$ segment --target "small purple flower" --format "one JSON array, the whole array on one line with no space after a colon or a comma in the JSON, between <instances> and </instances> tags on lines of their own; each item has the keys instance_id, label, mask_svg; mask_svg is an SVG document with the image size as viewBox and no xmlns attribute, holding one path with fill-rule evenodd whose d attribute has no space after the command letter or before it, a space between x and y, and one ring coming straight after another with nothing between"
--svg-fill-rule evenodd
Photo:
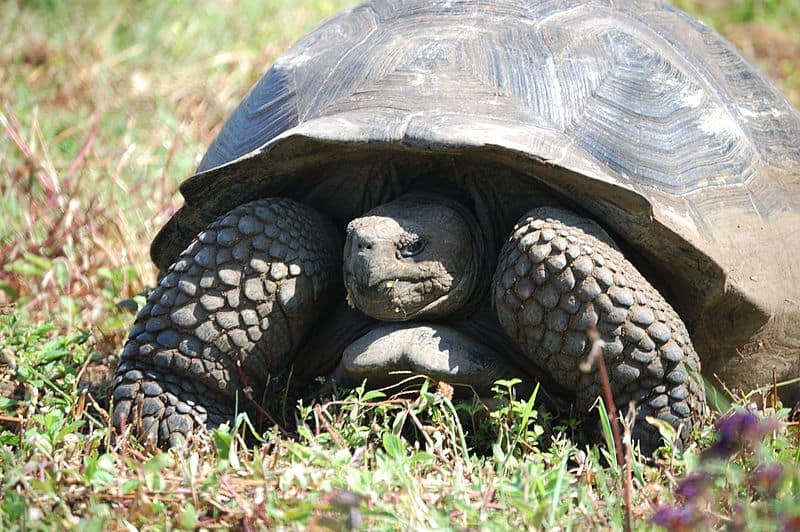
<instances>
[{"instance_id":1,"label":"small purple flower","mask_svg":"<svg viewBox=\"0 0 800 532\"><path fill-rule=\"evenodd\" d=\"M778 488L778 484L783 475L783 466L779 463L768 464L770 465L761 464L750 474L750 483L752 487L768 493L775 493Z\"/></svg>"},{"instance_id":2,"label":"small purple flower","mask_svg":"<svg viewBox=\"0 0 800 532\"><path fill-rule=\"evenodd\" d=\"M691 528L698 520L693 508L689 506L665 505L658 508L651 519L652 523L663 527L673 532L679 532L692 529Z\"/></svg>"},{"instance_id":3,"label":"small purple flower","mask_svg":"<svg viewBox=\"0 0 800 532\"><path fill-rule=\"evenodd\" d=\"M691 503L703 496L707 489L714 479L713 474L701 469L699 469L685 476L679 483L675 490L675 495L682 501Z\"/></svg>"},{"instance_id":4,"label":"small purple flower","mask_svg":"<svg viewBox=\"0 0 800 532\"><path fill-rule=\"evenodd\" d=\"M747 507L743 501L739 500L734 505L731 514L732 519L726 526L726 530L732 532L747 531Z\"/></svg>"},{"instance_id":5,"label":"small purple flower","mask_svg":"<svg viewBox=\"0 0 800 532\"><path fill-rule=\"evenodd\" d=\"M781 526L781 532L800 532L800 516L796 516L784 519Z\"/></svg>"},{"instance_id":6,"label":"small purple flower","mask_svg":"<svg viewBox=\"0 0 800 532\"><path fill-rule=\"evenodd\" d=\"M742 448L754 446L761 442L765 435L777 429L779 425L777 421L773 419L762 420L753 412L746 410L738 410L724 417L717 421L716 426L718 434L718 441L704 453L704 457L711 458L727 459Z\"/></svg>"}]
</instances>

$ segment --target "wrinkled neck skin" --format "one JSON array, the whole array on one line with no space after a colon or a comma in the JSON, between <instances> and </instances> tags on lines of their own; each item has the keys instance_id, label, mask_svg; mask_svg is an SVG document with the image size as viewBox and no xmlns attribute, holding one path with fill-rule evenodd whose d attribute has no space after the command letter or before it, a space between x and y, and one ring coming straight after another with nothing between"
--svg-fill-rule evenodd
<instances>
[{"instance_id":1,"label":"wrinkled neck skin","mask_svg":"<svg viewBox=\"0 0 800 532\"><path fill-rule=\"evenodd\" d=\"M383 321L408 321L418 319L464 318L478 308L488 289L495 260L487 251L487 239L474 215L463 205L446 196L414 194L405 196L377 207L348 224L343 263L344 278L349 302L365 314Z\"/></svg>"}]
</instances>

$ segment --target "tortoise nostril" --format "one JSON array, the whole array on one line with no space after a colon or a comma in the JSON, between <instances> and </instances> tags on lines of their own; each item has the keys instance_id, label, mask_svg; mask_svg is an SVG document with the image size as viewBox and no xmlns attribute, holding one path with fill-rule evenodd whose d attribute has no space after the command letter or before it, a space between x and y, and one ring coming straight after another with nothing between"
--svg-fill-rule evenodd
<instances>
[{"instance_id":1,"label":"tortoise nostril","mask_svg":"<svg viewBox=\"0 0 800 532\"><path fill-rule=\"evenodd\" d=\"M360 235L354 235L354 237L357 249L362 250L372 250L372 242L366 238Z\"/></svg>"}]
</instances>

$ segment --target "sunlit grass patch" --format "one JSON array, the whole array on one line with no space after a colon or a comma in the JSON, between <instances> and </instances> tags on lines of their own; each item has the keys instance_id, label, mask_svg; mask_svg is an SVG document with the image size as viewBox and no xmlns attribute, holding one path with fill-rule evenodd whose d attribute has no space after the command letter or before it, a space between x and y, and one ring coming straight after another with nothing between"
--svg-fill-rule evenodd
<instances>
[{"instance_id":1,"label":"sunlit grass patch","mask_svg":"<svg viewBox=\"0 0 800 532\"><path fill-rule=\"evenodd\" d=\"M624 475L608 450L576 444L565 437L564 427L551 427L548 416L533 405L533 397L515 397L508 382L496 385L497 401L492 408L452 402L446 387L431 387L429 382L395 394L362 389L337 392L330 399L289 409L294 421L289 438L275 427L260 435L243 415L234 424L191 439L187 448L153 453L129 438L117 438L108 430L102 399L81 390L80 376L96 354L86 333L48 339L48 326L33 327L7 317L0 319L0 329L19 389L0 403L0 527L50 527L54 526L147 529L211 527L295 528L326 527L336 530L353 525L380 529L549 528L620 528L626 512L622 490ZM798 430L776 420L786 419L787 411L776 411L767 422L746 411L720 421L718 430L708 425L685 452L669 451L648 465L635 455L632 463L630 512L635 528L649 527L653 521L673 527L684 524L723 526L740 521L765 529L791 525L798 517L797 497L800 493Z\"/></svg>"},{"instance_id":2,"label":"sunlit grass patch","mask_svg":"<svg viewBox=\"0 0 800 532\"><path fill-rule=\"evenodd\" d=\"M348 2L312 2L297 6L287 1L222 3L206 2L191 6L158 2L47 2L6 5L0 12L0 39L11 44L0 51L5 66L0 76L0 124L4 139L0 166L7 177L0 186L0 302L13 302L42 317L51 316L67 328L86 322L101 325L113 312L101 295L108 289L129 297L154 282L154 270L147 255L150 239L181 204L176 185L192 172L203 150L227 115L268 64L302 32ZM107 329L123 326L117 319ZM106 272L106 279L98 278L97 272Z\"/></svg>"}]
</instances>

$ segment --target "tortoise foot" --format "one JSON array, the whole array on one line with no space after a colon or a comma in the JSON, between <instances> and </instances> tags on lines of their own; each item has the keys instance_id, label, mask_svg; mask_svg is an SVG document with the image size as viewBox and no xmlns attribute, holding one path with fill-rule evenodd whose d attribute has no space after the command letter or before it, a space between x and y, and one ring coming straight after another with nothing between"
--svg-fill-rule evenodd
<instances>
[{"instance_id":1,"label":"tortoise foot","mask_svg":"<svg viewBox=\"0 0 800 532\"><path fill-rule=\"evenodd\" d=\"M130 426L141 441L158 445L177 446L188 440L189 436L201 427L213 428L230 420L232 413L232 407L216 399L213 393L200 383L182 378L173 373L139 364L134 363L120 366L115 379L113 421L114 426L120 430Z\"/></svg>"},{"instance_id":2,"label":"tortoise foot","mask_svg":"<svg viewBox=\"0 0 800 532\"><path fill-rule=\"evenodd\" d=\"M518 224L502 251L493 283L493 301L503 328L514 338L529 357L566 389L574 391L577 408L587 410L601 394L601 379L596 367L586 374L579 368L596 342L604 358L615 402L622 412L634 400L637 410L634 437L649 455L662 441L656 428L645 420L649 416L664 420L680 431L680 439L685 442L697 418L705 413L705 400L699 360L683 322L662 296L621 253L607 234L594 222L561 209L542 208L531 211Z\"/></svg>"},{"instance_id":3,"label":"tortoise foot","mask_svg":"<svg viewBox=\"0 0 800 532\"><path fill-rule=\"evenodd\" d=\"M186 436L197 427L215 425L231 419L237 399L240 407L256 407L246 397L260 397L269 375L284 371L341 278L337 271L340 249L338 236L332 224L309 207L287 199L268 198L241 205L217 219L198 235L165 274L136 319L116 372L114 424L120 430L125 419L143 439L151 439L162 445L171 445L178 435Z\"/></svg>"}]
</instances>

